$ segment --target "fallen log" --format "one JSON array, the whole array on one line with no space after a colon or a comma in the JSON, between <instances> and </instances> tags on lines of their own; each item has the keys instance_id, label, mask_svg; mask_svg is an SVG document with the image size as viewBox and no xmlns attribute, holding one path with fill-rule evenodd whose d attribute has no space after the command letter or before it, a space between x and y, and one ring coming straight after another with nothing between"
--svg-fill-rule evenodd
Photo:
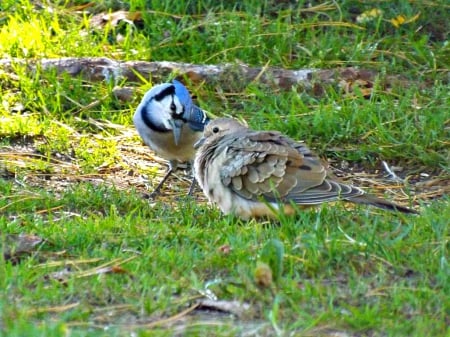
<instances>
[{"instance_id":1,"label":"fallen log","mask_svg":"<svg viewBox=\"0 0 450 337\"><path fill-rule=\"evenodd\" d=\"M354 79L371 80L376 76L377 72L369 70L362 70L355 68L342 68L321 70L317 69L300 69L296 70L273 67L253 67L243 64L204 65L164 61L155 62L137 61L119 61L104 57L88 57L82 58L69 57L61 58L32 60L16 59L0 59L0 67L9 72L14 72L14 64L26 65L32 71L39 69L46 70L55 69L58 74L66 73L75 77L81 77L89 81L112 81L117 82L125 79L131 82L141 82L141 78L150 79L155 82L166 81L168 76L172 74L179 78L187 78L193 82L220 83L226 86L232 85L245 86L253 82L277 86L281 89L290 90L292 86L299 85L310 87L314 81L325 83L333 83L342 79Z\"/></svg>"}]
</instances>

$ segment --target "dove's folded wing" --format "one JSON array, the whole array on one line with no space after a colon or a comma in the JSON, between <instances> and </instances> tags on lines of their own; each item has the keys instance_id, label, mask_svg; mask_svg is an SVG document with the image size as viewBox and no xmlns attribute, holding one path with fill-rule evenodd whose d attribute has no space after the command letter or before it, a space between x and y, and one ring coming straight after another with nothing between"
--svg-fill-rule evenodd
<instances>
[{"instance_id":1,"label":"dove's folded wing","mask_svg":"<svg viewBox=\"0 0 450 337\"><path fill-rule=\"evenodd\" d=\"M284 200L282 201L299 200L306 204L320 203L320 198L326 198L329 188L325 187L326 170L319 159L303 144L292 140L276 132L248 132L228 144L227 153L228 160L223 164L220 175L223 184L231 189L240 196L250 200L257 200L262 197L268 201ZM308 190L308 198L317 196L317 200L308 203L301 195Z\"/></svg>"}]
</instances>

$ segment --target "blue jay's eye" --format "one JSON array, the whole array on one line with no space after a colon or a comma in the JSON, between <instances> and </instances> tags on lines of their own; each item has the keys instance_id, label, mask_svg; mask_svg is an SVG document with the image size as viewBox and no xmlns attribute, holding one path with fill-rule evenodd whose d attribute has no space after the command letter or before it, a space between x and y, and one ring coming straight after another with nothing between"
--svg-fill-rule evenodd
<instances>
[{"instance_id":1,"label":"blue jay's eye","mask_svg":"<svg viewBox=\"0 0 450 337\"><path fill-rule=\"evenodd\" d=\"M214 133L218 133L220 131L219 126L218 128L217 126L213 128L212 131Z\"/></svg>"},{"instance_id":2,"label":"blue jay's eye","mask_svg":"<svg viewBox=\"0 0 450 337\"><path fill-rule=\"evenodd\" d=\"M170 108L172 112L176 112L176 106L173 101L170 106Z\"/></svg>"}]
</instances>

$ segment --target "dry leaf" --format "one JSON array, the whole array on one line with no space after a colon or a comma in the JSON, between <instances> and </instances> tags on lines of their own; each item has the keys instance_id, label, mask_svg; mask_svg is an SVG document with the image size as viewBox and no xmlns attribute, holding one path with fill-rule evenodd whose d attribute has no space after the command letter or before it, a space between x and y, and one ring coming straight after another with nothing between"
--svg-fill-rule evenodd
<instances>
[{"instance_id":1,"label":"dry leaf","mask_svg":"<svg viewBox=\"0 0 450 337\"><path fill-rule=\"evenodd\" d=\"M382 15L383 13L380 9L376 8L374 8L367 11L365 11L356 17L356 21L359 23L364 23L372 21Z\"/></svg>"},{"instance_id":2,"label":"dry leaf","mask_svg":"<svg viewBox=\"0 0 450 337\"><path fill-rule=\"evenodd\" d=\"M392 25L396 28L398 28L402 25L416 21L420 16L420 13L419 13L414 16L410 18L407 18L403 15L399 15L396 17L391 19L390 21Z\"/></svg>"},{"instance_id":3,"label":"dry leaf","mask_svg":"<svg viewBox=\"0 0 450 337\"><path fill-rule=\"evenodd\" d=\"M7 234L1 242L3 247L2 248L5 261L11 261L15 263L19 262L20 258L24 256L29 255L37 250L34 248L45 240L39 237L34 235L24 234Z\"/></svg>"},{"instance_id":4,"label":"dry leaf","mask_svg":"<svg viewBox=\"0 0 450 337\"><path fill-rule=\"evenodd\" d=\"M122 11L118 11L111 13L101 13L96 15L91 18L90 23L91 27L95 28L100 29L104 28L108 23L113 27L117 27L121 23L125 23L133 25L140 24L142 23L142 16L141 12L129 12L121 10Z\"/></svg>"},{"instance_id":5,"label":"dry leaf","mask_svg":"<svg viewBox=\"0 0 450 337\"><path fill-rule=\"evenodd\" d=\"M219 252L224 255L228 255L230 253L231 249L230 245L227 244L220 246L218 249Z\"/></svg>"},{"instance_id":6,"label":"dry leaf","mask_svg":"<svg viewBox=\"0 0 450 337\"><path fill-rule=\"evenodd\" d=\"M44 276L44 279L48 281L51 280L61 283L63 285L67 285L67 281L72 274L74 274L73 270L68 266L59 271L54 272Z\"/></svg>"},{"instance_id":7,"label":"dry leaf","mask_svg":"<svg viewBox=\"0 0 450 337\"><path fill-rule=\"evenodd\" d=\"M271 286L273 282L273 278L272 271L269 265L263 262L258 261L254 272L254 276L256 284L262 287L269 287Z\"/></svg>"}]
</instances>

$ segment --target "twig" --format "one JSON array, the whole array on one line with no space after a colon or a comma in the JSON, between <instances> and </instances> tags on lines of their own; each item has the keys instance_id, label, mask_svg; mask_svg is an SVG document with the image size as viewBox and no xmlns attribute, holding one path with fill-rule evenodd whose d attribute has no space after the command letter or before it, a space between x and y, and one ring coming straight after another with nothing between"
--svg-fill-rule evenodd
<instances>
[{"instance_id":1,"label":"twig","mask_svg":"<svg viewBox=\"0 0 450 337\"><path fill-rule=\"evenodd\" d=\"M152 328L157 326L166 325L166 324L174 322L180 319L196 309L196 308L200 306L200 303L195 303L190 307L184 310L179 313L169 317L168 318L142 325L136 325L136 327L143 328Z\"/></svg>"}]
</instances>

